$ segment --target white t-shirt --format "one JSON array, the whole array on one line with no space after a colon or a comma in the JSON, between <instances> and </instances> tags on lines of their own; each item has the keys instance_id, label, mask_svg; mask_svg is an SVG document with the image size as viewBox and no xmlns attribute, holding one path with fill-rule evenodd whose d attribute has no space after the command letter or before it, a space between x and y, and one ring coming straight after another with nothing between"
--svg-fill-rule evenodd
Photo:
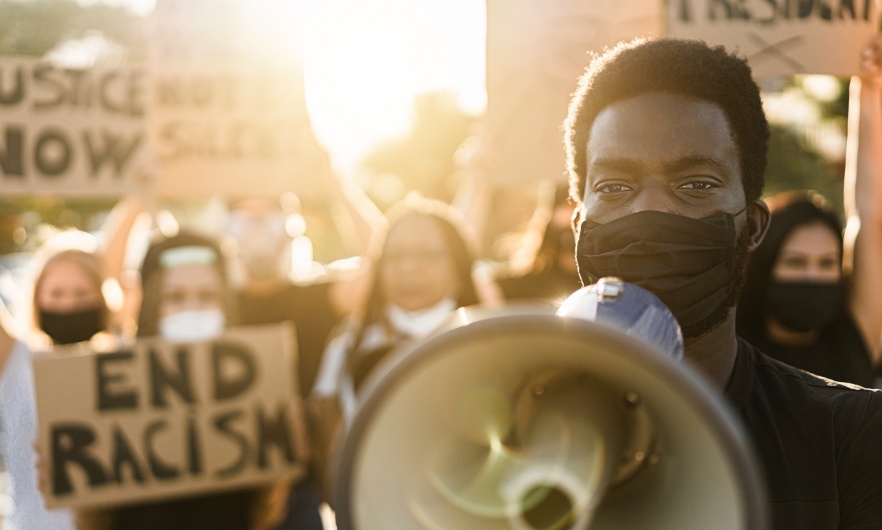
<instances>
[{"instance_id":1,"label":"white t-shirt","mask_svg":"<svg viewBox=\"0 0 882 530\"><path fill-rule=\"evenodd\" d=\"M37 434L37 422L31 351L22 342L16 342L0 376L0 454L7 469L12 505L2 524L2 530L75 530L74 517L70 510L46 510L37 482L36 456L32 446Z\"/></svg>"}]
</instances>

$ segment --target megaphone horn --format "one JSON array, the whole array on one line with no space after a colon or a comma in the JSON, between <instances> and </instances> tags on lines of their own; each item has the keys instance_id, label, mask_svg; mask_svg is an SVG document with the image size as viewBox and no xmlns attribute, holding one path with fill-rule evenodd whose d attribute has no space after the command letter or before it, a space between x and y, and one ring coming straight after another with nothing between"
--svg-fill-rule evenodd
<instances>
[{"instance_id":1,"label":"megaphone horn","mask_svg":"<svg viewBox=\"0 0 882 530\"><path fill-rule=\"evenodd\" d=\"M545 314L513 314L459 310L458 326L398 355L365 382L365 396L342 445L334 488L337 523L341 530L431 529L436 530L690 529L759 530L766 528L766 504L763 485L743 430L721 395L699 376L636 337L597 322Z\"/></svg>"}]
</instances>

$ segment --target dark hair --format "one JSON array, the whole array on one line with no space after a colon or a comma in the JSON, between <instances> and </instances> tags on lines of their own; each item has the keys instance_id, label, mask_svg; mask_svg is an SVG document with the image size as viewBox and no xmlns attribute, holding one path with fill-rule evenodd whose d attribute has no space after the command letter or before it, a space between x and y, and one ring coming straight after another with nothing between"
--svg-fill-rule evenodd
<instances>
[{"instance_id":1,"label":"dark hair","mask_svg":"<svg viewBox=\"0 0 882 530\"><path fill-rule=\"evenodd\" d=\"M759 89L751 76L751 71L746 60L728 52L721 46L711 47L700 41L661 38L651 40L637 39L627 43L621 43L594 59L580 80L569 107L565 134L571 195L580 205L585 191L587 148L591 127L598 114L613 103L649 93L671 93L714 103L725 112L738 150L743 185L747 201L758 200L763 190L769 130L762 106Z\"/></svg>"},{"instance_id":2,"label":"dark hair","mask_svg":"<svg viewBox=\"0 0 882 530\"><path fill-rule=\"evenodd\" d=\"M836 213L831 210L822 196L813 192L798 191L782 193L768 200L772 214L769 229L763 241L750 256L746 269L746 281L737 306L737 323L740 333L753 336L764 333L765 320L767 313L767 294L772 275L772 271L787 237L798 227L815 223L821 223L830 229L837 237L841 257L843 242L842 226Z\"/></svg>"},{"instance_id":3,"label":"dark hair","mask_svg":"<svg viewBox=\"0 0 882 530\"><path fill-rule=\"evenodd\" d=\"M471 273L476 255L468 227L455 210L443 203L413 195L391 208L387 216L387 223L385 229L376 233L371 245L372 279L370 290L360 320L354 330L354 339L350 344L346 353L348 368L352 376L354 385L357 389L369 372L390 350L393 345L386 345L363 356L355 354L359 349L366 330L369 326L382 320L386 303L382 292L381 279L381 272L387 237L391 230L414 215L426 217L435 221L441 230L452 258L460 291L456 303L457 308L477 304L478 298Z\"/></svg>"},{"instance_id":4,"label":"dark hair","mask_svg":"<svg viewBox=\"0 0 882 530\"><path fill-rule=\"evenodd\" d=\"M467 225L451 207L441 202L414 196L410 196L404 201L393 206L387 215L387 226L375 235L371 245L372 279L370 290L362 314L361 330L381 319L386 302L382 294L380 271L384 258L386 240L390 230L413 214L433 219L442 231L446 244L450 250L460 290L456 303L458 308L478 303L477 294L471 274L476 255Z\"/></svg>"},{"instance_id":5,"label":"dark hair","mask_svg":"<svg viewBox=\"0 0 882 530\"><path fill-rule=\"evenodd\" d=\"M141 278L143 295L138 321L137 336L144 337L157 335L159 331L159 325L163 272L160 260L163 253L168 250L175 248L192 246L205 247L213 251L217 258L214 263L223 284L223 291L224 307L227 325L235 325L238 321L238 315L234 295L230 287L222 252L214 240L195 234L182 232L176 236L165 238L151 244L142 263L141 272Z\"/></svg>"}]
</instances>

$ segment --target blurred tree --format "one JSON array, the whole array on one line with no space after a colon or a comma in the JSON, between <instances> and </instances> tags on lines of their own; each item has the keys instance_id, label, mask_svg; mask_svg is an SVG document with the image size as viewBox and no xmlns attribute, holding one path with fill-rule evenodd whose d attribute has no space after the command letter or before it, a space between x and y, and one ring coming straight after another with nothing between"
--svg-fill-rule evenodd
<instances>
[{"instance_id":1,"label":"blurred tree","mask_svg":"<svg viewBox=\"0 0 882 530\"><path fill-rule=\"evenodd\" d=\"M416 191L425 196L448 202L452 199L459 184L458 169L454 161L454 153L467 136L471 126L477 121L477 117L465 113L457 104L455 94L448 92L435 92L417 96L414 105L414 117L412 129L407 137L380 145L361 165L365 171L362 182L368 194L381 209L385 209L410 191Z\"/></svg>"},{"instance_id":2,"label":"blurred tree","mask_svg":"<svg viewBox=\"0 0 882 530\"><path fill-rule=\"evenodd\" d=\"M144 19L123 8L99 4L84 6L73 0L36 0L20 1L0 0L0 55L34 56L41 57L65 41L75 40L96 32L124 49L128 57L134 60L146 59ZM112 207L115 201L107 198L62 199L57 197L43 196L22 197L10 196L0 198L0 255L20 250L31 251L41 243L37 228L44 223L63 228L76 228L82 230L96 230L103 217Z\"/></svg>"},{"instance_id":3,"label":"blurred tree","mask_svg":"<svg viewBox=\"0 0 882 530\"><path fill-rule=\"evenodd\" d=\"M784 191L804 189L814 190L824 195L841 214L843 213L843 168L841 164L832 163L827 160L790 128L774 123L770 125L771 136L769 144L768 161L766 172L766 186L763 195L770 196Z\"/></svg>"},{"instance_id":4,"label":"blurred tree","mask_svg":"<svg viewBox=\"0 0 882 530\"><path fill-rule=\"evenodd\" d=\"M144 19L123 8L99 4L84 6L72 0L38 0L20 1L0 0L0 55L42 56L63 41L80 38L88 32L98 31L108 39L123 46L131 58L138 60L146 58Z\"/></svg>"}]
</instances>

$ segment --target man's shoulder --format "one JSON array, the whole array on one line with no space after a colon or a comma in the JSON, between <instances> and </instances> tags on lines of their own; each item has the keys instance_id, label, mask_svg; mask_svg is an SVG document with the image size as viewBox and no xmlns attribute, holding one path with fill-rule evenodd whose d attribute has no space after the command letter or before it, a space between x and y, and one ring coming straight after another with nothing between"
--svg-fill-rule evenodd
<instances>
[{"instance_id":1,"label":"man's shoulder","mask_svg":"<svg viewBox=\"0 0 882 530\"><path fill-rule=\"evenodd\" d=\"M835 381L794 368L763 354L745 342L742 352L749 354L752 368L751 387L739 407L744 418L756 434L774 432L779 441L791 438L790 451L796 445L823 453L822 445L833 444L827 448L842 456L841 450L856 443L866 452L870 438L882 441L882 392L852 384ZM882 444L872 443L881 450L870 451L873 455L881 454Z\"/></svg>"},{"instance_id":2,"label":"man's shoulder","mask_svg":"<svg viewBox=\"0 0 882 530\"><path fill-rule=\"evenodd\" d=\"M768 356L745 341L742 342L746 354L750 355L754 372L756 376L756 383L768 390L778 390L785 391L793 397L803 397L809 400L823 402L848 402L852 401L865 403L882 399L882 394L879 390L865 388L854 384L837 381L795 368Z\"/></svg>"},{"instance_id":3,"label":"man's shoulder","mask_svg":"<svg viewBox=\"0 0 882 530\"><path fill-rule=\"evenodd\" d=\"M882 392L838 382L796 369L766 356L742 340L738 360L743 374L743 389L736 404L754 443L757 454L763 465L775 514L776 528L852 528L854 522L872 522L859 528L882 528L882 437ZM793 521L809 521L816 521L817 526L794 526Z\"/></svg>"}]
</instances>

